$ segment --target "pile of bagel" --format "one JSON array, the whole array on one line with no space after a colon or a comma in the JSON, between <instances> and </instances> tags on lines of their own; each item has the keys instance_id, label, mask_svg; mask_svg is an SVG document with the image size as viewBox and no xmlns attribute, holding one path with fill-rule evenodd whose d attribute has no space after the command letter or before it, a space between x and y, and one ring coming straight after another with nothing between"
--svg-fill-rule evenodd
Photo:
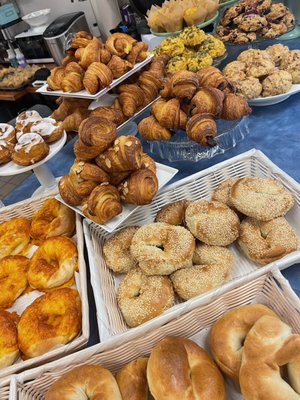
<instances>
[{"instance_id":1,"label":"pile of bagel","mask_svg":"<svg viewBox=\"0 0 300 400\"><path fill-rule=\"evenodd\" d=\"M75 232L75 213L71 210L53 198L48 198L43 204L33 215L31 219L23 217L17 217L0 223L0 368L8 367L20 357L24 359L40 356L53 348L67 343L77 336L81 329L81 303L79 294L76 289L70 288L74 283L74 275L78 268L78 255L76 243L71 239Z\"/></svg>"},{"instance_id":2,"label":"pile of bagel","mask_svg":"<svg viewBox=\"0 0 300 400\"><path fill-rule=\"evenodd\" d=\"M154 400L224 400L232 397L226 397L225 376L235 381L239 386L245 400L297 400L300 396L300 335L292 334L292 329L279 318L273 310L262 304L250 304L228 311L212 325L207 343L212 356L192 340L175 336L168 336L155 344L149 355L138 358L123 366L114 377L108 369L97 365L81 365L64 374L50 386L44 400L68 400L75 399L77 392L90 398L105 400L148 400L150 392ZM283 367L286 367L286 375L283 374Z\"/></svg>"},{"instance_id":3,"label":"pile of bagel","mask_svg":"<svg viewBox=\"0 0 300 400\"><path fill-rule=\"evenodd\" d=\"M103 247L103 254L106 266L115 273L126 274L117 290L117 302L124 319L129 327L135 327L159 315L175 304L176 294L185 301L202 294L223 284L230 276L234 263L233 253L226 247L237 241L239 247L250 260L262 265L270 263L297 249L298 241L297 235L284 217L294 204L293 195L276 180L256 177L238 177L225 180L212 192L211 200L202 199L196 200L181 200L166 205L157 213L154 222L140 227L134 226L125 227L105 240Z\"/></svg>"}]
</instances>

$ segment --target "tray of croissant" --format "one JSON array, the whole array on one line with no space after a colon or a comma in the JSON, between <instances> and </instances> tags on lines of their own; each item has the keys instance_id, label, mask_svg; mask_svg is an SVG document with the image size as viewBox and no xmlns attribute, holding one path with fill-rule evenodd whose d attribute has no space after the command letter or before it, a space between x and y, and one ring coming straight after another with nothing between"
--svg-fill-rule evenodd
<instances>
[{"instance_id":1,"label":"tray of croissant","mask_svg":"<svg viewBox=\"0 0 300 400\"><path fill-rule=\"evenodd\" d=\"M300 186L259 151L254 149L179 181L164 189L149 206L139 209L113 234L109 234L95 224L83 223L90 263L91 279L97 311L97 318L101 340L104 341L113 336L123 334L129 330L148 330L158 321L165 323L210 296L228 289L237 282L274 264L282 270L300 260L299 242L300 230Z\"/></svg>"},{"instance_id":2,"label":"tray of croissant","mask_svg":"<svg viewBox=\"0 0 300 400\"><path fill-rule=\"evenodd\" d=\"M84 388L88 379L96 383L90 386L91 395L95 397L103 387L107 388L107 396L102 398L109 399L113 389L117 399L129 399L128 392L130 387L130 396L135 396L142 392L146 398L162 399L167 387L169 399L186 398L186 393L190 394L192 400L197 398L241 400L253 398L253 393L260 395L266 392L271 400L297 398L299 369L294 361L299 358L300 351L298 346L300 333L299 300L287 282L277 269L272 270L250 279L221 295L213 298L165 325L160 325L137 337L126 335L121 340L111 342L109 347L100 344L62 360L54 362L49 365L19 374L12 381L10 399L31 400L39 398L50 400L75 392L70 388ZM278 354L282 354L289 372L284 379L280 373ZM284 395L277 396L278 387L284 388Z\"/></svg>"},{"instance_id":3,"label":"tray of croissant","mask_svg":"<svg viewBox=\"0 0 300 400\"><path fill-rule=\"evenodd\" d=\"M83 235L80 217L49 194L48 196L23 201L1 209L0 216L0 369L0 379L16 373L64 356L84 347L89 337L89 329L88 304L86 282L86 268L83 252Z\"/></svg>"}]
</instances>

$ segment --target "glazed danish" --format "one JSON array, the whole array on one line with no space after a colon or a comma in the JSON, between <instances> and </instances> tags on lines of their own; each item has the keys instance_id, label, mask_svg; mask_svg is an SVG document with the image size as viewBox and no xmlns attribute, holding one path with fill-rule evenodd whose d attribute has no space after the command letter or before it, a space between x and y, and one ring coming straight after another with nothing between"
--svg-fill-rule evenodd
<instances>
[{"instance_id":1,"label":"glazed danish","mask_svg":"<svg viewBox=\"0 0 300 400\"><path fill-rule=\"evenodd\" d=\"M13 152L12 159L16 164L23 166L27 166L35 163L43 159L48 155L49 151L49 146L45 142L41 136L36 133L26 133L20 137L18 142L15 147Z\"/></svg>"}]
</instances>

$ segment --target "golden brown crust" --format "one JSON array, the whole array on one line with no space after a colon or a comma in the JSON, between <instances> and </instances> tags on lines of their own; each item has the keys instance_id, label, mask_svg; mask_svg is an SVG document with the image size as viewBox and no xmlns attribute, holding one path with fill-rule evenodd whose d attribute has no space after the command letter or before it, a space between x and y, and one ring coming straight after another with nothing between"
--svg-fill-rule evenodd
<instances>
[{"instance_id":1,"label":"golden brown crust","mask_svg":"<svg viewBox=\"0 0 300 400\"><path fill-rule=\"evenodd\" d=\"M0 259L6 256L20 254L24 250L25 250L30 240L30 221L25 218L19 217L21 218L13 218L7 221L0 223Z\"/></svg>"},{"instance_id":2,"label":"golden brown crust","mask_svg":"<svg viewBox=\"0 0 300 400\"><path fill-rule=\"evenodd\" d=\"M89 161L92 160L100 154L101 150L101 148L96 146L88 146L83 143L80 137L74 144L74 153L77 159L85 161Z\"/></svg>"},{"instance_id":3,"label":"golden brown crust","mask_svg":"<svg viewBox=\"0 0 300 400\"><path fill-rule=\"evenodd\" d=\"M251 113L252 111L247 102L247 100L240 96L238 96L232 93L230 93L226 95L223 103L222 118L228 120L232 120L239 119Z\"/></svg>"},{"instance_id":4,"label":"golden brown crust","mask_svg":"<svg viewBox=\"0 0 300 400\"><path fill-rule=\"evenodd\" d=\"M58 186L59 192L63 200L68 204L72 206L77 206L79 205L83 202L84 198L78 194L75 188L69 175L67 175L60 178Z\"/></svg>"},{"instance_id":5,"label":"golden brown crust","mask_svg":"<svg viewBox=\"0 0 300 400\"><path fill-rule=\"evenodd\" d=\"M79 128L79 136L83 143L87 146L94 146L98 148L101 153L108 149L117 137L116 124L104 118L93 116L82 121Z\"/></svg>"},{"instance_id":6,"label":"golden brown crust","mask_svg":"<svg viewBox=\"0 0 300 400\"><path fill-rule=\"evenodd\" d=\"M128 326L133 327L137 326L159 315L174 304L174 293L171 281L168 277L162 276L148 276L144 274L140 268L136 268L129 271L119 286L117 296L118 304L125 320Z\"/></svg>"},{"instance_id":7,"label":"golden brown crust","mask_svg":"<svg viewBox=\"0 0 300 400\"><path fill-rule=\"evenodd\" d=\"M24 133L29 132L36 133L40 135L44 140L47 143L52 143L58 140L62 137L64 130L64 128L62 122L57 122L52 118L44 118L42 119L32 123L29 130L28 131L25 127L24 129Z\"/></svg>"},{"instance_id":8,"label":"golden brown crust","mask_svg":"<svg viewBox=\"0 0 300 400\"><path fill-rule=\"evenodd\" d=\"M93 37L90 33L84 31L80 31L76 33L71 44L71 49L74 49L82 47L84 48L85 47L89 44Z\"/></svg>"},{"instance_id":9,"label":"golden brown crust","mask_svg":"<svg viewBox=\"0 0 300 400\"><path fill-rule=\"evenodd\" d=\"M171 137L171 133L168 129L161 126L154 116L150 115L150 116L145 118L141 121L139 122L138 126L138 130L141 136L146 140L169 140Z\"/></svg>"},{"instance_id":10,"label":"golden brown crust","mask_svg":"<svg viewBox=\"0 0 300 400\"><path fill-rule=\"evenodd\" d=\"M106 45L102 45L100 49L100 62L104 64L107 64L110 60L112 56L112 55Z\"/></svg>"},{"instance_id":11,"label":"golden brown crust","mask_svg":"<svg viewBox=\"0 0 300 400\"><path fill-rule=\"evenodd\" d=\"M198 143L203 146L211 146L214 144L213 139L217 134L217 127L216 123L212 114L194 114L188 121L186 127L186 132L188 137L192 140Z\"/></svg>"},{"instance_id":12,"label":"golden brown crust","mask_svg":"<svg viewBox=\"0 0 300 400\"><path fill-rule=\"evenodd\" d=\"M174 73L174 74L171 78L172 92L173 96L182 99L186 99L190 100L194 95L196 91L199 87L199 79L196 73L188 71L179 71Z\"/></svg>"},{"instance_id":13,"label":"golden brown crust","mask_svg":"<svg viewBox=\"0 0 300 400\"><path fill-rule=\"evenodd\" d=\"M219 69L211 66L210 67L206 67L201 69L197 72L197 75L199 79L199 86L202 87L211 87L216 88L224 92L225 93L229 93L233 91L233 87L229 80L223 75Z\"/></svg>"},{"instance_id":14,"label":"golden brown crust","mask_svg":"<svg viewBox=\"0 0 300 400\"><path fill-rule=\"evenodd\" d=\"M51 385L45 397L45 400L70 400L75 398L80 393L84 393L84 395L91 399L112 400L122 400L122 398L117 383L109 370L97 365L84 365L73 369L67 373L63 374L60 378Z\"/></svg>"},{"instance_id":15,"label":"golden brown crust","mask_svg":"<svg viewBox=\"0 0 300 400\"><path fill-rule=\"evenodd\" d=\"M235 210L233 204L230 199L230 194L232 186L236 183L239 178L228 178L219 184L217 188L212 192L211 199L213 201L218 201L225 204L229 207Z\"/></svg>"},{"instance_id":16,"label":"golden brown crust","mask_svg":"<svg viewBox=\"0 0 300 400\"><path fill-rule=\"evenodd\" d=\"M70 62L65 68L63 80L62 78L61 83L61 89L65 92L77 92L83 89L83 81L84 71L81 67L80 65L75 62Z\"/></svg>"},{"instance_id":17,"label":"golden brown crust","mask_svg":"<svg viewBox=\"0 0 300 400\"><path fill-rule=\"evenodd\" d=\"M75 228L75 212L68 207L58 201L54 198L50 198L45 201L41 208L34 213L32 218L30 234L35 244L39 245L46 239L50 237L57 236L65 236L70 237L73 235Z\"/></svg>"},{"instance_id":18,"label":"golden brown crust","mask_svg":"<svg viewBox=\"0 0 300 400\"><path fill-rule=\"evenodd\" d=\"M3 141L5 140L0 140L0 165L4 164L10 161L11 161L13 152L14 150L14 144L9 142Z\"/></svg>"},{"instance_id":19,"label":"golden brown crust","mask_svg":"<svg viewBox=\"0 0 300 400\"><path fill-rule=\"evenodd\" d=\"M123 84L117 88L120 94L118 99L120 104L122 108L123 114L127 117L133 116L144 103L144 94L142 89L136 84Z\"/></svg>"},{"instance_id":20,"label":"golden brown crust","mask_svg":"<svg viewBox=\"0 0 300 400\"><path fill-rule=\"evenodd\" d=\"M157 214L156 215L154 222L162 222L173 225L179 225L184 226L185 224L185 213L186 209L191 202L191 200L180 200L175 202L167 204L161 208Z\"/></svg>"},{"instance_id":21,"label":"golden brown crust","mask_svg":"<svg viewBox=\"0 0 300 400\"><path fill-rule=\"evenodd\" d=\"M128 35L124 33L113 33L113 34L109 36L105 44L106 46L112 54L116 55L122 58L129 54L133 46L133 44L137 42L136 39L135 39Z\"/></svg>"},{"instance_id":22,"label":"golden brown crust","mask_svg":"<svg viewBox=\"0 0 300 400\"><path fill-rule=\"evenodd\" d=\"M237 382L239 381L239 372L241 364L244 341L247 335L252 327L258 319L265 315L275 316L277 315L269 308L261 304L253 304L235 308L234 310L227 312L213 324L210 334L210 348L215 361L224 373Z\"/></svg>"},{"instance_id":23,"label":"golden brown crust","mask_svg":"<svg viewBox=\"0 0 300 400\"><path fill-rule=\"evenodd\" d=\"M146 59L147 57L148 44L144 42L138 42L134 44L131 50L127 56L126 58L133 66L136 62L140 62Z\"/></svg>"},{"instance_id":24,"label":"golden brown crust","mask_svg":"<svg viewBox=\"0 0 300 400\"><path fill-rule=\"evenodd\" d=\"M51 350L55 346L68 343L80 332L81 326L81 303L79 295L76 290L68 288L64 288L54 290L41 296L31 303L25 310L21 316L18 326L18 338L19 348L26 357L30 358L39 356Z\"/></svg>"},{"instance_id":25,"label":"golden brown crust","mask_svg":"<svg viewBox=\"0 0 300 400\"><path fill-rule=\"evenodd\" d=\"M16 324L16 319L14 315L4 310L0 310L0 368L6 367L12 364L17 359L19 355L18 342L18 334Z\"/></svg>"},{"instance_id":26,"label":"golden brown crust","mask_svg":"<svg viewBox=\"0 0 300 400\"><path fill-rule=\"evenodd\" d=\"M111 107L98 107L91 112L90 116L95 116L99 117L104 118L116 124L116 125L120 125L124 120L125 117L122 111L118 109Z\"/></svg>"},{"instance_id":27,"label":"golden brown crust","mask_svg":"<svg viewBox=\"0 0 300 400\"><path fill-rule=\"evenodd\" d=\"M152 113L159 123L162 126L168 129L176 130L181 129L185 129L187 121L187 115L181 110L180 105L180 101L175 98L169 100L161 99L157 100L153 105L151 109Z\"/></svg>"},{"instance_id":28,"label":"golden brown crust","mask_svg":"<svg viewBox=\"0 0 300 400\"><path fill-rule=\"evenodd\" d=\"M18 138L18 142L15 147L12 155L12 159L15 163L19 165L26 166L31 165L43 159L47 156L49 152L49 148L48 144L44 141L42 137L36 133L27 133Z\"/></svg>"},{"instance_id":29,"label":"golden brown crust","mask_svg":"<svg viewBox=\"0 0 300 400\"><path fill-rule=\"evenodd\" d=\"M121 58L116 55L113 55L110 60L107 64L107 66L111 71L114 79L116 79L120 77L133 68L133 64L128 61Z\"/></svg>"},{"instance_id":30,"label":"golden brown crust","mask_svg":"<svg viewBox=\"0 0 300 400\"><path fill-rule=\"evenodd\" d=\"M191 101L192 106L197 109L197 114L206 113L212 114L216 118L220 117L222 112L224 96L224 93L218 89L210 87L206 88L201 88L194 96Z\"/></svg>"},{"instance_id":31,"label":"golden brown crust","mask_svg":"<svg viewBox=\"0 0 300 400\"><path fill-rule=\"evenodd\" d=\"M123 400L147 400L148 398L147 368L147 364L148 358L139 358L132 361L125 365L116 375L116 380L118 384Z\"/></svg>"},{"instance_id":32,"label":"golden brown crust","mask_svg":"<svg viewBox=\"0 0 300 400\"><path fill-rule=\"evenodd\" d=\"M87 69L83 78L83 85L86 90L91 94L95 94L102 89L110 85L113 79L112 71L104 64L100 62L93 62Z\"/></svg>"},{"instance_id":33,"label":"golden brown crust","mask_svg":"<svg viewBox=\"0 0 300 400\"><path fill-rule=\"evenodd\" d=\"M101 47L99 40L95 37L93 37L89 42L86 47L82 48L80 48L75 52L75 56L77 59L80 66L86 70L91 63L96 62L100 62L100 45Z\"/></svg>"},{"instance_id":34,"label":"golden brown crust","mask_svg":"<svg viewBox=\"0 0 300 400\"><path fill-rule=\"evenodd\" d=\"M3 141L12 143L16 143L16 133L15 129L12 125L5 123L0 123L0 141Z\"/></svg>"},{"instance_id":35,"label":"golden brown crust","mask_svg":"<svg viewBox=\"0 0 300 400\"><path fill-rule=\"evenodd\" d=\"M48 88L52 90L61 90L62 88L61 84L65 74L65 68L63 67L56 67L51 70L51 74L50 75L47 79Z\"/></svg>"},{"instance_id":36,"label":"golden brown crust","mask_svg":"<svg viewBox=\"0 0 300 400\"><path fill-rule=\"evenodd\" d=\"M161 341L152 349L148 362L147 377L150 391L155 398L160 399L165 399L180 400L190 398L198 398L220 400L226 400L225 385L224 380L220 372L214 362L202 348L190 340L185 338L168 336Z\"/></svg>"},{"instance_id":37,"label":"golden brown crust","mask_svg":"<svg viewBox=\"0 0 300 400\"><path fill-rule=\"evenodd\" d=\"M148 169L152 171L155 175L157 170L155 161L146 153L144 151L141 156L141 168L144 169Z\"/></svg>"},{"instance_id":38,"label":"golden brown crust","mask_svg":"<svg viewBox=\"0 0 300 400\"><path fill-rule=\"evenodd\" d=\"M72 181L74 180L78 182L89 181L93 181L99 183L109 182L110 178L108 174L103 170L94 164L77 159L76 158L71 168L69 173Z\"/></svg>"},{"instance_id":39,"label":"golden brown crust","mask_svg":"<svg viewBox=\"0 0 300 400\"><path fill-rule=\"evenodd\" d=\"M119 185L118 189L120 193L121 200L125 202L130 204L141 205L149 204L152 200L156 194L158 190L158 180L156 174L149 169L141 169L134 172Z\"/></svg>"},{"instance_id":40,"label":"golden brown crust","mask_svg":"<svg viewBox=\"0 0 300 400\"><path fill-rule=\"evenodd\" d=\"M150 103L158 97L159 90L162 88L162 78L158 77L152 72L149 70L147 71L143 71L140 75L138 79L138 83L144 94L144 105L146 105Z\"/></svg>"}]
</instances>

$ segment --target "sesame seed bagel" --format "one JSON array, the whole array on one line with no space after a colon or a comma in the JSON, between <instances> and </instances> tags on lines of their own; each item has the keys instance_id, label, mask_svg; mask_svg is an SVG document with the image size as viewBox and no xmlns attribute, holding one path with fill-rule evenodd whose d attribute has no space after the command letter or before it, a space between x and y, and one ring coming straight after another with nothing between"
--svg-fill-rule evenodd
<instances>
[{"instance_id":1,"label":"sesame seed bagel","mask_svg":"<svg viewBox=\"0 0 300 400\"><path fill-rule=\"evenodd\" d=\"M161 209L157 214L155 218L155 222L162 222L167 223L173 225L185 225L185 213L187 206L192 202L189 200L181 200L173 203L170 203L161 208Z\"/></svg>"},{"instance_id":2,"label":"sesame seed bagel","mask_svg":"<svg viewBox=\"0 0 300 400\"><path fill-rule=\"evenodd\" d=\"M188 228L195 237L206 244L217 246L227 246L237 239L239 235L240 224L239 219L235 212L230 209L229 207L222 203L216 201L198 200L193 202L187 207L185 215L186 223Z\"/></svg>"},{"instance_id":3,"label":"sesame seed bagel","mask_svg":"<svg viewBox=\"0 0 300 400\"><path fill-rule=\"evenodd\" d=\"M236 181L240 178L229 178L225 180L212 192L211 199L213 201L218 201L225 204L230 208L234 208L232 201L231 203L230 194L232 186L236 183Z\"/></svg>"},{"instance_id":4,"label":"sesame seed bagel","mask_svg":"<svg viewBox=\"0 0 300 400\"><path fill-rule=\"evenodd\" d=\"M134 235L139 228L135 226L130 226L122 229L106 240L103 246L103 252L106 263L109 268L115 272L120 273L124 273L128 272L132 268L137 266L137 262L133 257L130 251L130 246Z\"/></svg>"},{"instance_id":5,"label":"sesame seed bagel","mask_svg":"<svg viewBox=\"0 0 300 400\"><path fill-rule=\"evenodd\" d=\"M183 267L187 267L192 265L192 259L195 247L195 240L191 233L185 228L180 226L176 226L164 223L152 223L140 227L133 237L131 245L131 253L138 262L139 266L146 275L168 275Z\"/></svg>"},{"instance_id":6,"label":"sesame seed bagel","mask_svg":"<svg viewBox=\"0 0 300 400\"><path fill-rule=\"evenodd\" d=\"M263 221L268 221L277 217L284 216L287 212L294 204L294 199L291 193L286 190L280 183L272 179L267 179L256 177L239 178L236 183L232 186L230 194L230 199L235 208L242 213L250 217Z\"/></svg>"},{"instance_id":7,"label":"sesame seed bagel","mask_svg":"<svg viewBox=\"0 0 300 400\"><path fill-rule=\"evenodd\" d=\"M0 368L3 368L12 364L18 358L19 354L18 342L17 323L18 317L16 313L10 313L4 310L0 310Z\"/></svg>"},{"instance_id":8,"label":"sesame seed bagel","mask_svg":"<svg viewBox=\"0 0 300 400\"><path fill-rule=\"evenodd\" d=\"M292 228L284 217L279 217L267 222L260 221L247 217L241 224L241 233L238 242L240 247L248 258L257 263L264 265L274 261L297 249L298 238Z\"/></svg>"},{"instance_id":9,"label":"sesame seed bagel","mask_svg":"<svg viewBox=\"0 0 300 400\"><path fill-rule=\"evenodd\" d=\"M196 265L186 268L181 269L175 272L170 276L175 290L181 298L186 300L206 292L222 284L228 277L233 266L234 260L233 254L226 248L218 246L210 246L203 244L197 244L195 251L193 261Z\"/></svg>"},{"instance_id":10,"label":"sesame seed bagel","mask_svg":"<svg viewBox=\"0 0 300 400\"><path fill-rule=\"evenodd\" d=\"M128 326L133 327L137 326L159 315L174 304L174 293L171 281L167 276L148 276L144 274L140 268L136 268L129 271L119 286L117 296L117 301L123 316Z\"/></svg>"}]
</instances>

